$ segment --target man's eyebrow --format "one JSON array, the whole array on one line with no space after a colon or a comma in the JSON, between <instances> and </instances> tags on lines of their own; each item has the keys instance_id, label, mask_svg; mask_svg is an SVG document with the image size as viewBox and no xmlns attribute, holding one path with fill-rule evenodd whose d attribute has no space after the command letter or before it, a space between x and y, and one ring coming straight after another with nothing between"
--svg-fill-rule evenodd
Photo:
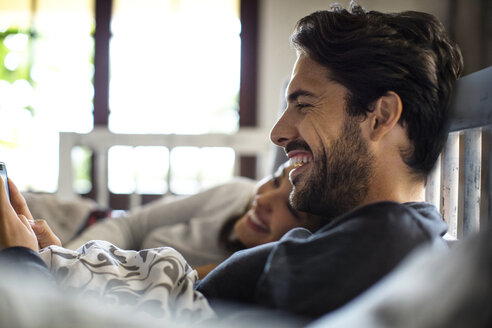
<instances>
[{"instance_id":1,"label":"man's eyebrow","mask_svg":"<svg viewBox=\"0 0 492 328\"><path fill-rule=\"evenodd\" d=\"M287 99L289 102L293 102L297 100L300 96L315 97L315 93L314 95L312 92L305 90L300 89L288 94Z\"/></svg>"}]
</instances>

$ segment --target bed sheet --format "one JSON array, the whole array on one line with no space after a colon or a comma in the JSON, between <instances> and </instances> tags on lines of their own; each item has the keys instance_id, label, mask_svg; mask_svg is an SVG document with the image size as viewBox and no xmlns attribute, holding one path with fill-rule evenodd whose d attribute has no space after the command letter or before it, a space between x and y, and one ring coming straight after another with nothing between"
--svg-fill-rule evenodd
<instances>
[{"instance_id":1,"label":"bed sheet","mask_svg":"<svg viewBox=\"0 0 492 328\"><path fill-rule=\"evenodd\" d=\"M193 286L198 278L197 272L191 268L181 255L174 249L167 247L163 247L139 251L123 250L105 241L90 241L75 251L56 246L51 246L40 251L40 255L52 272L61 288L87 301L94 299L124 311L135 311L145 313L157 318L176 320L181 322L196 323L213 318L215 314L202 294L194 290Z\"/></svg>"}]
</instances>

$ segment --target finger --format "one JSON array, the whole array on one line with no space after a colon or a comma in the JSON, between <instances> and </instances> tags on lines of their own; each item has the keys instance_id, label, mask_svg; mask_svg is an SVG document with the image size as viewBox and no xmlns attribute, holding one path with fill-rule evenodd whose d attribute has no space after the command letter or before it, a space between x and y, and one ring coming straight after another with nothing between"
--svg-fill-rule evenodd
<instances>
[{"instance_id":1,"label":"finger","mask_svg":"<svg viewBox=\"0 0 492 328\"><path fill-rule=\"evenodd\" d=\"M47 232L51 230L45 220L36 219L31 221L30 222L32 228L38 237L43 235L47 233Z\"/></svg>"},{"instance_id":2,"label":"finger","mask_svg":"<svg viewBox=\"0 0 492 328\"><path fill-rule=\"evenodd\" d=\"M13 179L8 179L9 184L10 194L11 203L16 213L21 214L25 216L30 220L34 220L33 219L32 215L23 196L20 192L15 184L12 180Z\"/></svg>"},{"instance_id":3,"label":"finger","mask_svg":"<svg viewBox=\"0 0 492 328\"><path fill-rule=\"evenodd\" d=\"M31 226L30 221L27 217L21 214L18 215L20 221L25 225L30 232L34 233L34 232Z\"/></svg>"},{"instance_id":4,"label":"finger","mask_svg":"<svg viewBox=\"0 0 492 328\"><path fill-rule=\"evenodd\" d=\"M47 221L43 220L36 220L32 223L32 227L38 239L39 244L40 248L44 248L48 246L53 245L62 246L60 239L58 238L48 225Z\"/></svg>"}]
</instances>

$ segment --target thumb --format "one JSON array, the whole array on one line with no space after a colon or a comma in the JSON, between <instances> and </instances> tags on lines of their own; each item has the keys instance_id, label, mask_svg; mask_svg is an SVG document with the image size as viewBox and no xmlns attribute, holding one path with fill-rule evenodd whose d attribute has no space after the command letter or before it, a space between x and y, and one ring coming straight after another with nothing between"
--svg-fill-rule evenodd
<instances>
[{"instance_id":1,"label":"thumb","mask_svg":"<svg viewBox=\"0 0 492 328\"><path fill-rule=\"evenodd\" d=\"M48 224L45 220L32 220L29 221L32 228L38 239L39 244L40 248L44 248L53 245L62 246L60 239L59 239L51 229Z\"/></svg>"},{"instance_id":2,"label":"thumb","mask_svg":"<svg viewBox=\"0 0 492 328\"><path fill-rule=\"evenodd\" d=\"M22 214L28 218L28 219L33 220L32 214L31 214L26 202L24 198L13 181L9 178L9 185L11 202L12 206L16 212L16 213L21 214Z\"/></svg>"}]
</instances>

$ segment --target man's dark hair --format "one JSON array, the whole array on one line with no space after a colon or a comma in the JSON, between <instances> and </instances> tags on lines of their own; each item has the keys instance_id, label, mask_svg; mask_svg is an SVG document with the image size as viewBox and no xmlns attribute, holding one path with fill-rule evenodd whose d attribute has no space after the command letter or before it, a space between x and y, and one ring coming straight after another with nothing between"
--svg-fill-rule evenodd
<instances>
[{"instance_id":1,"label":"man's dark hair","mask_svg":"<svg viewBox=\"0 0 492 328\"><path fill-rule=\"evenodd\" d=\"M453 85L461 73L463 64L460 50L449 38L442 24L432 15L420 12L408 11L400 13L384 13L373 11L366 12L363 8L352 3L350 11L339 7L332 7L331 11L319 11L303 18L297 24L296 29L291 38L291 42L297 51L305 54L329 70L329 79L341 84L349 90L347 101L347 112L353 116L364 116L372 110L371 104L388 91L395 91L400 97L403 104L403 111L399 123L406 127L407 133L413 148L401 151L402 158L418 177L424 178L432 169L444 145L447 135L447 120L452 94Z\"/></svg>"}]
</instances>

